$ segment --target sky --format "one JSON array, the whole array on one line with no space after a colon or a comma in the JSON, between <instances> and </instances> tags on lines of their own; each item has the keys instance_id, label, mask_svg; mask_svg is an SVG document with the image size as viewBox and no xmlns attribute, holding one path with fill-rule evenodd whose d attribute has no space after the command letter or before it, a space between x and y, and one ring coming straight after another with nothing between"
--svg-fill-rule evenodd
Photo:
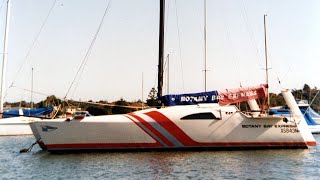
<instances>
[{"instance_id":1,"label":"sky","mask_svg":"<svg viewBox=\"0 0 320 180\"><path fill-rule=\"evenodd\" d=\"M159 0L92 0L11 0L11 10L8 43L8 60L6 78L7 93L5 101L30 101L31 97L30 91L33 86L33 102L39 102L49 95L56 95L57 97L85 101L91 100L96 101L102 100L115 101L121 98L130 101L146 99L151 88L157 86ZM258 85L266 82L265 69L264 33L263 16L267 14L267 38L269 79L270 91L278 94L282 89L301 89L305 83L313 87L320 87L319 69L320 63L320 0L207 0L207 90L222 90L226 88L233 88ZM165 56L169 55L169 79L165 75L164 93L188 93L204 91L204 0L166 0ZM93 40L104 13L109 3L110 5L84 67L79 76L76 75ZM6 6L5 0L0 0L0 42L3 42ZM45 22L45 20L53 4L52 10ZM68 93L68 91L74 79L76 80ZM3 43L0 46L2 54Z\"/></svg>"}]
</instances>

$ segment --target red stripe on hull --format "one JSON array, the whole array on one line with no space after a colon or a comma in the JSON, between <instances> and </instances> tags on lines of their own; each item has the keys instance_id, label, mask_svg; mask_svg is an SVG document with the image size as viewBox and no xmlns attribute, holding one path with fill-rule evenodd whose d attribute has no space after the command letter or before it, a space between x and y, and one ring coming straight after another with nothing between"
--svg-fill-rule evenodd
<instances>
[{"instance_id":1,"label":"red stripe on hull","mask_svg":"<svg viewBox=\"0 0 320 180\"><path fill-rule=\"evenodd\" d=\"M210 147L214 146L221 147L242 147L240 146L247 147L257 147L261 146L274 147L297 146L302 147L306 147L310 144L315 144L312 142L197 142L192 139L182 130L174 123L168 118L161 113L156 111L152 111L145 114L152 118L160 124L170 133L177 139L181 142L186 146L198 147Z\"/></svg>"},{"instance_id":2,"label":"red stripe on hull","mask_svg":"<svg viewBox=\"0 0 320 180\"><path fill-rule=\"evenodd\" d=\"M181 147L170 147L164 148L161 144L157 143L113 143L101 144L98 143L94 144L51 144L46 146L48 150L60 149L64 149L66 150L71 149L75 150L88 149L122 149L141 149L145 148L166 149L181 149ZM249 143L247 142L240 142L238 143L208 143L207 145L197 146L191 146L194 148L234 148L249 148L270 147L278 148L284 147L282 148L297 147L306 147L306 143L294 142L266 142L268 143L254 142ZM186 147L182 149L188 149L188 147Z\"/></svg>"},{"instance_id":3,"label":"red stripe on hull","mask_svg":"<svg viewBox=\"0 0 320 180\"><path fill-rule=\"evenodd\" d=\"M102 143L82 144L54 144L46 145L47 149L102 149L121 148L156 148L163 147L160 143L156 142L158 143Z\"/></svg>"},{"instance_id":4,"label":"red stripe on hull","mask_svg":"<svg viewBox=\"0 0 320 180\"><path fill-rule=\"evenodd\" d=\"M173 146L175 145L171 142L157 130L146 121L138 116L133 114L128 114L138 120L140 122L153 133L159 138L166 144L169 146ZM139 126L136 122L129 117L127 118L131 119L134 122L141 128L143 129L143 128ZM149 133L148 134L152 137Z\"/></svg>"},{"instance_id":5,"label":"red stripe on hull","mask_svg":"<svg viewBox=\"0 0 320 180\"><path fill-rule=\"evenodd\" d=\"M308 146L316 146L318 144L314 141L310 141L306 142Z\"/></svg>"},{"instance_id":6,"label":"red stripe on hull","mask_svg":"<svg viewBox=\"0 0 320 180\"><path fill-rule=\"evenodd\" d=\"M162 114L156 111L152 111L145 114L147 115L156 121L170 133L185 146L197 146L201 145L201 144L193 140L184 132L175 124L168 118Z\"/></svg>"}]
</instances>

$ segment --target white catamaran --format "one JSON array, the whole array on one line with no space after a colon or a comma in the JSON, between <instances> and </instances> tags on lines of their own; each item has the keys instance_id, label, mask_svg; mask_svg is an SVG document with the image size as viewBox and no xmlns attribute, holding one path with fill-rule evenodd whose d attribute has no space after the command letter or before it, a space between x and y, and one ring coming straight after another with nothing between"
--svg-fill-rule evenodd
<instances>
[{"instance_id":1,"label":"white catamaran","mask_svg":"<svg viewBox=\"0 0 320 180\"><path fill-rule=\"evenodd\" d=\"M256 112L252 115L245 114L239 111L236 106L227 104L243 101L251 101L261 97L265 98L267 94L266 85L261 86L249 88L242 88L219 92L214 90L213 94L172 96L167 99L174 101L178 99L187 102L192 101L199 102L203 100L207 100L215 103L196 104L198 105L180 105L163 108L156 108L138 111L130 114L81 117L76 117L72 119L36 120L30 124L32 130L37 142L42 149L50 152L69 151L116 151L123 150L127 151L136 150L157 150L218 149L250 149L273 148L306 148L317 144L309 129L290 91L287 90L281 91L293 115L288 117L273 115L266 115ZM160 0L159 62L158 79L158 98L163 100L162 94L163 58L164 13L165 1Z\"/></svg>"}]
</instances>

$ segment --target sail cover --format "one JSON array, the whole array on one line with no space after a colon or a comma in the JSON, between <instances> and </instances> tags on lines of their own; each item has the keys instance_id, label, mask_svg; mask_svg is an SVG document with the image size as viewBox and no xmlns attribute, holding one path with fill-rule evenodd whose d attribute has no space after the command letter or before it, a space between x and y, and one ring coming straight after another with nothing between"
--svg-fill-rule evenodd
<instances>
[{"instance_id":1,"label":"sail cover","mask_svg":"<svg viewBox=\"0 0 320 180\"><path fill-rule=\"evenodd\" d=\"M196 93L182 94L174 94L162 96L161 99L165 106L185 105L189 105L203 103L219 103L220 105L224 105L241 102L259 98L266 98L267 96L267 90L266 92L267 84L263 84L258 86L252 87L243 87L235 89L227 89L220 91L212 91Z\"/></svg>"},{"instance_id":2,"label":"sail cover","mask_svg":"<svg viewBox=\"0 0 320 180\"><path fill-rule=\"evenodd\" d=\"M193 93L185 94L175 94L162 96L162 102L163 102L165 106L186 105L190 105L202 103L218 103L218 91L210 91L208 92Z\"/></svg>"},{"instance_id":3,"label":"sail cover","mask_svg":"<svg viewBox=\"0 0 320 180\"><path fill-rule=\"evenodd\" d=\"M41 108L23 109L13 109L4 111L3 114L2 118L6 118L22 116L31 116L42 117L52 112L54 108L51 106L52 107Z\"/></svg>"}]
</instances>

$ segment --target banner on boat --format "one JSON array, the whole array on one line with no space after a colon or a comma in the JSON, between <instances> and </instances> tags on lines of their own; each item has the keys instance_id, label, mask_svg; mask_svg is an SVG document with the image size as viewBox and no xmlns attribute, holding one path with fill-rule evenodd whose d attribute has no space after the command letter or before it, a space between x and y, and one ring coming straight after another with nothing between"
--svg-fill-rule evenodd
<instances>
[{"instance_id":1,"label":"banner on boat","mask_svg":"<svg viewBox=\"0 0 320 180\"><path fill-rule=\"evenodd\" d=\"M219 103L220 105L224 105L241 102L259 98L266 98L267 96L267 90L266 92L267 85L265 84L261 84L263 85L252 87L243 87L235 89L226 89L222 91L212 91L196 93L182 94L174 94L162 96L162 99L161 99L165 106L186 105L192 105L202 103Z\"/></svg>"},{"instance_id":2,"label":"banner on boat","mask_svg":"<svg viewBox=\"0 0 320 180\"><path fill-rule=\"evenodd\" d=\"M162 96L162 101L166 106L185 105L190 105L202 103L218 103L218 91L209 91L207 92L194 93L184 94L178 94L168 95Z\"/></svg>"},{"instance_id":3,"label":"banner on boat","mask_svg":"<svg viewBox=\"0 0 320 180\"><path fill-rule=\"evenodd\" d=\"M267 84L262 84L262 85L251 87L242 87L234 89L227 89L223 91L219 91L219 104L221 105L225 105L233 103L235 103L247 101L252 99L265 98L267 97Z\"/></svg>"}]
</instances>

